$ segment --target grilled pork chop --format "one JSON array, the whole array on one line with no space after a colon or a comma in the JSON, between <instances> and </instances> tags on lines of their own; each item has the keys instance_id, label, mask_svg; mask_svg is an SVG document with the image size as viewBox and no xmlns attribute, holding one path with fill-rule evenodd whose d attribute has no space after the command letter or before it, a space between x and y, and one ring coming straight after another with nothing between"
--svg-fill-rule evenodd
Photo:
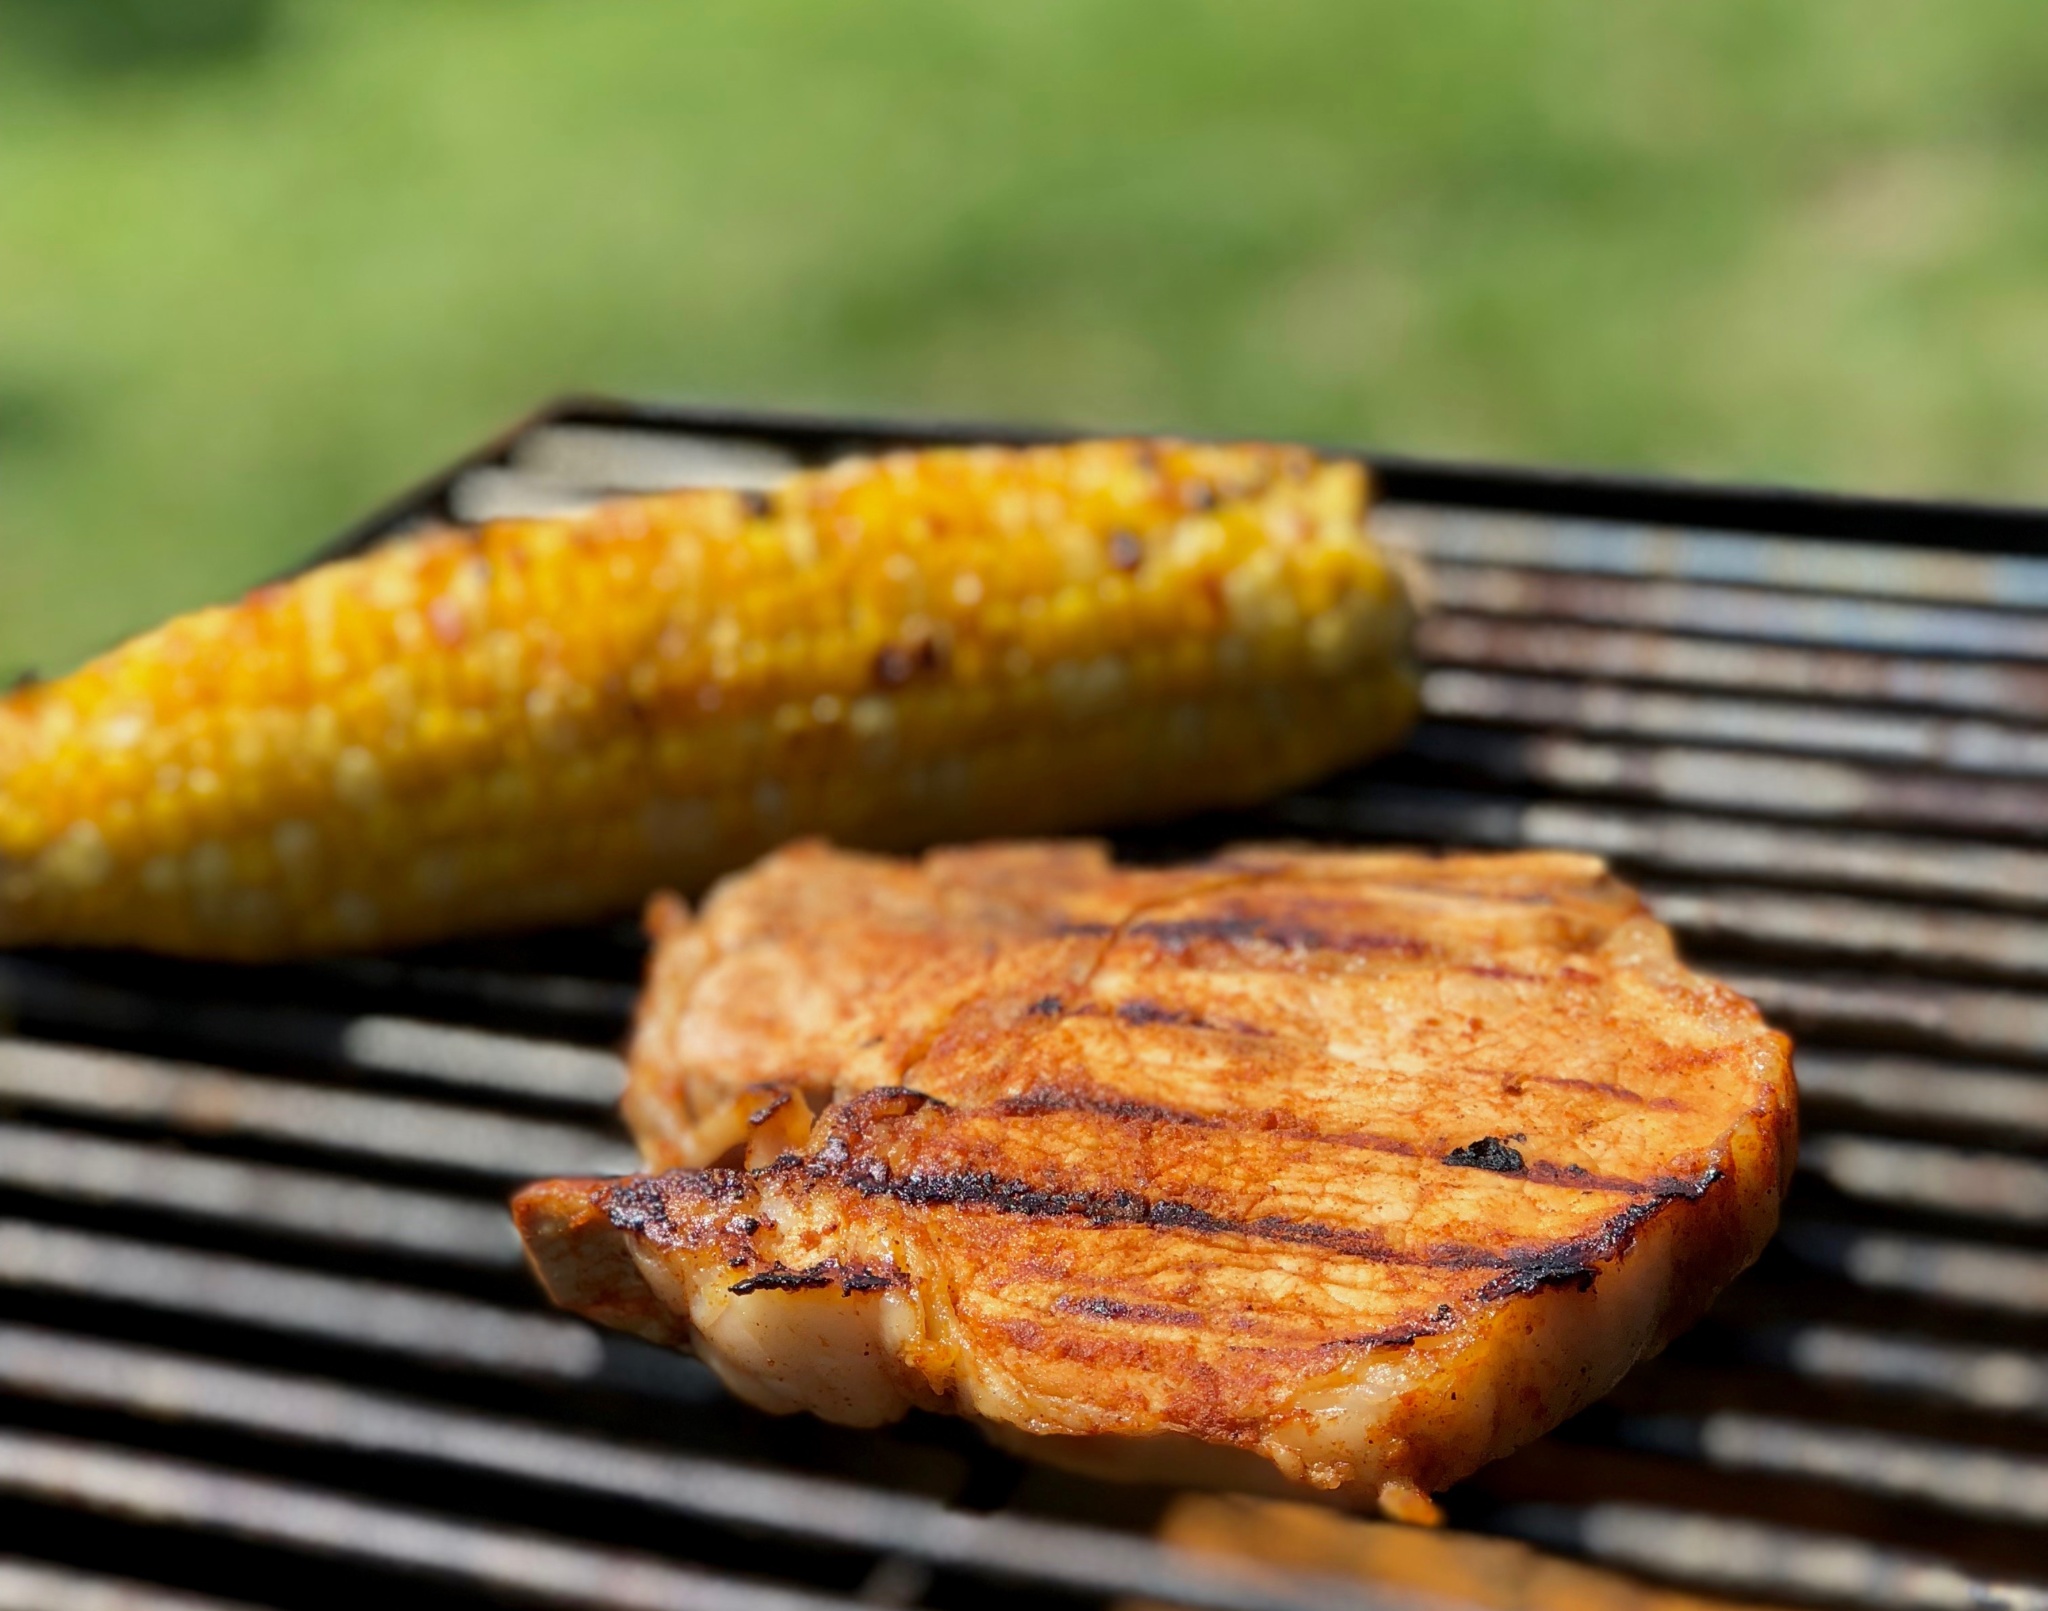
<instances>
[{"instance_id":1,"label":"grilled pork chop","mask_svg":"<svg viewBox=\"0 0 2048 1611\"><path fill-rule=\"evenodd\" d=\"M914 863L808 846L790 848L717 888L698 917L662 903L625 1112L657 1174L529 1186L514 1206L534 1267L559 1304L705 1358L737 1394L762 1407L873 1426L919 1406L963 1412L1024 1451L1124 1474L1243 1485L1279 1475L1402 1515L1428 1514L1427 1494L1557 1424L1694 1318L1769 1237L1792 1159L1795 1115L1787 1044L1742 996L1679 965L1666 930L1593 859L1553 854L1448 857L1247 849L1174 870L1117 868L1095 844L999 846L934 853Z\"/></svg>"}]
</instances>

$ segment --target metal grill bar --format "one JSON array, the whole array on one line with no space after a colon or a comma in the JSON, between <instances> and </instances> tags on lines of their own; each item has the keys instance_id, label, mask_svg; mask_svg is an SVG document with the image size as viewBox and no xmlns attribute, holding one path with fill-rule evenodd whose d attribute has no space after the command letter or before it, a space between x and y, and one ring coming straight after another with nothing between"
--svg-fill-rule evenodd
<instances>
[{"instance_id":1,"label":"metal grill bar","mask_svg":"<svg viewBox=\"0 0 2048 1611\"><path fill-rule=\"evenodd\" d=\"M1432 664L1534 672L1637 683L1674 684L1852 703L1920 707L2004 716L2017 709L2048 707L2048 669L2018 664L1979 663L1729 641L1615 628L1578 626L1549 620L1535 622L1447 612L1423 620L1417 633L1421 654Z\"/></svg>"},{"instance_id":2,"label":"metal grill bar","mask_svg":"<svg viewBox=\"0 0 2048 1611\"><path fill-rule=\"evenodd\" d=\"M155 1209L306 1238L501 1269L517 1267L522 1260L517 1240L502 1209L444 1195L362 1183L342 1177L170 1150L163 1146L114 1141L43 1127L0 1121L0 1187L41 1192L56 1198Z\"/></svg>"},{"instance_id":3,"label":"metal grill bar","mask_svg":"<svg viewBox=\"0 0 2048 1611\"><path fill-rule=\"evenodd\" d=\"M2020 1070L1989 1070L1909 1058L1860 1056L1824 1050L1807 1050L1798 1057L1797 1074L1803 1101L1819 1100L1883 1117L1996 1128L2017 1139L2048 1138L2048 1080Z\"/></svg>"},{"instance_id":4,"label":"metal grill bar","mask_svg":"<svg viewBox=\"0 0 2048 1611\"><path fill-rule=\"evenodd\" d=\"M1643 889L1658 917L1689 939L1705 943L1765 945L1863 961L1876 959L2003 974L2019 978L2048 977L2048 924L2005 916L1958 912L1951 909L1730 886L1679 889L1651 884Z\"/></svg>"},{"instance_id":5,"label":"metal grill bar","mask_svg":"<svg viewBox=\"0 0 2048 1611\"><path fill-rule=\"evenodd\" d=\"M1439 670L1422 679L1422 706L1432 717L1580 731L1706 745L1731 745L1812 755L1841 755L1890 765L1937 766L1953 771L2028 777L2048 775L2048 734L1980 720L1907 716L1896 712L1783 701L1767 701L1461 670Z\"/></svg>"},{"instance_id":6,"label":"metal grill bar","mask_svg":"<svg viewBox=\"0 0 2048 1611\"><path fill-rule=\"evenodd\" d=\"M462 1521L380 1504L308 1486L255 1479L186 1461L128 1453L62 1438L0 1430L0 1491L74 1503L148 1522L201 1528L299 1548L553 1604L630 1608L634 1611L845 1611L854 1601L716 1575L627 1551L573 1544L532 1532Z\"/></svg>"},{"instance_id":7,"label":"metal grill bar","mask_svg":"<svg viewBox=\"0 0 2048 1611\"><path fill-rule=\"evenodd\" d=\"M111 1406L136 1413L207 1421L285 1438L423 1460L589 1492L636 1505L868 1551L881 1547L937 1564L1088 1592L1117 1591L1228 1611L1371 1611L1375 1607L1417 1605L1414 1597L1383 1597L1352 1585L1189 1558L1175 1549L1097 1529L951 1510L931 1501L603 1439L275 1374L221 1367L160 1351L113 1346L33 1328L0 1325L0 1383L66 1400Z\"/></svg>"},{"instance_id":8,"label":"metal grill bar","mask_svg":"<svg viewBox=\"0 0 2048 1611\"><path fill-rule=\"evenodd\" d=\"M17 1557L0 1557L0 1611L258 1611L244 1602L231 1602L156 1589L145 1584L75 1571Z\"/></svg>"},{"instance_id":9,"label":"metal grill bar","mask_svg":"<svg viewBox=\"0 0 2048 1611\"><path fill-rule=\"evenodd\" d=\"M631 1017L638 994L637 986L602 978L569 976L524 969L516 973L379 957L348 957L325 960L308 970L313 976L333 980L369 996L402 996L428 1002L454 1017L483 1014L501 1022L507 1014L540 1015L594 1028L599 1035L609 1035ZM601 962L611 950L624 955L637 953L639 938L635 929L622 944L609 936L594 936L581 950Z\"/></svg>"},{"instance_id":10,"label":"metal grill bar","mask_svg":"<svg viewBox=\"0 0 2048 1611\"><path fill-rule=\"evenodd\" d=\"M1798 977L1724 968L1722 977L1752 998L1776 1020L1795 1031L1860 1039L1908 1037L1996 1056L2041 1056L2048 1053L2048 1001L2036 996L1893 981Z\"/></svg>"},{"instance_id":11,"label":"metal grill bar","mask_svg":"<svg viewBox=\"0 0 2048 1611\"><path fill-rule=\"evenodd\" d=\"M1531 1504L1502 1512L1502 1528L1528 1540L1580 1552L1616 1564L1738 1592L1785 1593L1893 1611L1958 1611L1962 1608L1995 1607L2002 1611L2048 1611L2048 1590L1978 1578L1939 1560L1838 1537L1678 1510L1624 1503L1605 1503L1582 1508Z\"/></svg>"},{"instance_id":12,"label":"metal grill bar","mask_svg":"<svg viewBox=\"0 0 2048 1611\"><path fill-rule=\"evenodd\" d=\"M1416 547L1434 560L1629 577L1652 577L1874 597L1890 597L2014 608L2048 609L2048 560L2027 556L1966 554L1938 547L1813 541L1726 531L1655 528L1624 523L1474 513L1389 504L1379 518L1392 540Z\"/></svg>"},{"instance_id":13,"label":"metal grill bar","mask_svg":"<svg viewBox=\"0 0 2048 1611\"><path fill-rule=\"evenodd\" d=\"M623 1089L624 1069L616 1055L580 1045L381 1014L342 1015L256 1004L216 1005L84 981L53 968L0 958L0 1011L14 998L13 1014L39 1025L77 1028L100 1037L112 1033L218 1047L225 1054L266 1057L354 1073L385 1073L517 1098L531 1098L607 1112ZM468 972L462 974L469 991L517 1001L520 980ZM630 1002L616 1003L608 986L602 1028L609 1035L630 1020Z\"/></svg>"},{"instance_id":14,"label":"metal grill bar","mask_svg":"<svg viewBox=\"0 0 2048 1611\"><path fill-rule=\"evenodd\" d=\"M606 1369L606 1345L596 1332L572 1322L382 1282L315 1274L250 1260L0 1218L0 1280L17 1287L36 1287L411 1356L441 1365L579 1381L594 1380Z\"/></svg>"},{"instance_id":15,"label":"metal grill bar","mask_svg":"<svg viewBox=\"0 0 2048 1611\"><path fill-rule=\"evenodd\" d=\"M1760 822L1724 816L1638 811L1579 801L1530 800L1449 789L1424 789L1376 779L1370 787L1341 795L1309 793L1278 803L1269 814L1290 830L1400 840L1580 850L1667 875L1772 880L1808 888L1838 885L2000 906L2048 908L2048 856L2035 850Z\"/></svg>"},{"instance_id":16,"label":"metal grill bar","mask_svg":"<svg viewBox=\"0 0 2048 1611\"><path fill-rule=\"evenodd\" d=\"M2022 1249L1868 1230L1793 1217L1781 1229L1779 1243L1811 1267L1865 1288L2031 1316L2048 1317L2048 1254Z\"/></svg>"},{"instance_id":17,"label":"metal grill bar","mask_svg":"<svg viewBox=\"0 0 2048 1611\"><path fill-rule=\"evenodd\" d=\"M1429 584L1433 600L1446 608L1478 614L1540 618L1757 641L1930 656L2038 662L2048 658L2048 616L1775 592L1757 588L1556 574L1440 563L1432 565Z\"/></svg>"},{"instance_id":18,"label":"metal grill bar","mask_svg":"<svg viewBox=\"0 0 2048 1611\"><path fill-rule=\"evenodd\" d=\"M1674 1416L1626 1418L1619 1425L1622 1442L1699 1459L1727 1468L1808 1476L1945 1508L2038 1524L2048 1521L2048 1461L1846 1428L1735 1413L1721 1413L1698 1419Z\"/></svg>"},{"instance_id":19,"label":"metal grill bar","mask_svg":"<svg viewBox=\"0 0 2048 1611\"><path fill-rule=\"evenodd\" d=\"M1910 1336L1891 1335L1838 1326L1807 1325L1763 1328L1746 1338L1749 1353L1761 1362L1817 1380L1891 1389L1953 1400L1975 1409L2048 1419L2048 1355L2011 1349L1984 1348Z\"/></svg>"},{"instance_id":20,"label":"metal grill bar","mask_svg":"<svg viewBox=\"0 0 2048 1611\"><path fill-rule=\"evenodd\" d=\"M1988 552L2022 525L1973 526L1979 554L1908 542L1854 543L1714 530L1710 495L1680 529L1406 505L1385 512L1385 533L1429 561L1437 611L1421 631L1431 718L1401 757L1287 800L1230 831L1589 850L1616 859L1699 956L1799 1033L1810 1138L1778 1247L1714 1319L1567 1436L1531 1452L1546 1483L1484 1473L1452 1502L1461 1520L1701 1588L1834 1603L2048 1607L2042 1585L2004 1580L2048 1534L2038 1495L2048 1453L2048 645L2048 555ZM632 1442L587 1424L664 1398L708 1406L720 1393L702 1367L514 1306L498 1191L516 1176L631 1167L612 1118L640 942L623 924L581 935L234 974L128 960L0 957L0 1014L41 1038L0 1041L1 1151L0 1284L24 1295L0 1327L0 1395L102 1438L92 1480L47 1431L5 1435L36 1464L37 1504L78 1507L135 1485L197 1483L181 1526L234 1534L242 1482L289 1509L296 1485L125 1448L112 1422L155 1444L242 1447L262 1470L328 1456L350 1470L447 1470L583 1507L633 1505L695 1528L757 1529L860 1556L837 1578L764 1552L761 1567L824 1592L950 1607L978 1603L998 1578L1044 1590L1230 1605L1360 1604L1358 1585L1218 1575L1119 1525L1077 1528L1014 1508L985 1515L886 1487L730 1461L740 1410L649 1419ZM585 405L536 426L389 520L566 505L654 484L753 484L842 448L919 434L821 423L730 428ZM512 1536L502 1525L305 1489L379 1540L385 1511L459 1560ZM952 1447L942 1491L1006 1492L1001 1462ZM82 1334L146 1335L154 1314L217 1359ZM324 1378L266 1369L295 1339L319 1343ZM396 1581L429 1575L424 1563L379 1543L365 1559ZM637 1605L636 1592L591 1569L587 1602ZM519 1586L462 1569L443 1584L516 1595ZM874 1434L876 1456L916 1452L916 1432ZM525 1421L440 1400L518 1399ZM398 1398L379 1384L398 1368L435 1397ZM621 1551L564 1537L532 1541L613 1561ZM261 1537L317 1556L331 1546L282 1529ZM758 1447L802 1450L785 1425Z\"/></svg>"},{"instance_id":21,"label":"metal grill bar","mask_svg":"<svg viewBox=\"0 0 2048 1611\"><path fill-rule=\"evenodd\" d=\"M2048 1165L1991 1153L1864 1136L1824 1133L1807 1138L1801 1145L1800 1168L1808 1168L1848 1195L1950 1214L2030 1224L2048 1224Z\"/></svg>"},{"instance_id":22,"label":"metal grill bar","mask_svg":"<svg viewBox=\"0 0 2048 1611\"><path fill-rule=\"evenodd\" d=\"M2025 839L2048 836L2048 786L1990 778L1968 778L1927 771L1884 771L1833 761L1687 745L1648 746L1587 740L1570 733L1524 734L1502 729L1426 724L1409 738L1408 753L1460 773L1525 787L1534 784L1571 793L1639 797L1690 808L1890 827L1900 826Z\"/></svg>"},{"instance_id":23,"label":"metal grill bar","mask_svg":"<svg viewBox=\"0 0 2048 1611\"><path fill-rule=\"evenodd\" d=\"M624 1092L625 1070L617 1055L567 1044L546 1042L383 1015L367 1015L348 1022L338 1035L343 1058L360 1067L435 1079L458 1085L609 1110Z\"/></svg>"},{"instance_id":24,"label":"metal grill bar","mask_svg":"<svg viewBox=\"0 0 2048 1611\"><path fill-rule=\"evenodd\" d=\"M797 468L800 461L794 453L764 444L727 440L712 442L668 432L621 430L561 424L541 427L524 435L512 450L511 463L521 475L558 486L594 490L610 495L638 491L657 492L684 486L771 487Z\"/></svg>"},{"instance_id":25,"label":"metal grill bar","mask_svg":"<svg viewBox=\"0 0 2048 1611\"><path fill-rule=\"evenodd\" d=\"M602 1131L397 1097L369 1096L207 1068L18 1039L0 1043L0 1098L66 1113L84 1113L208 1134L236 1134L498 1178L517 1178L553 1169L600 1174L627 1173L638 1162L630 1150Z\"/></svg>"}]
</instances>

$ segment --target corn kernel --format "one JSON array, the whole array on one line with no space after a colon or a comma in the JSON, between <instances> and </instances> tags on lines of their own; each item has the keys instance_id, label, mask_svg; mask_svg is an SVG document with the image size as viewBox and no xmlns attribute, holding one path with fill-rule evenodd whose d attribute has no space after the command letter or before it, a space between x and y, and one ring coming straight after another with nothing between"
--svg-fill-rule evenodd
<instances>
[{"instance_id":1,"label":"corn kernel","mask_svg":"<svg viewBox=\"0 0 2048 1611\"><path fill-rule=\"evenodd\" d=\"M1363 534L1363 473L1292 449L1108 441L1017 451L989 448L853 460L792 478L760 510L737 494L700 490L620 501L573 519L514 521L408 539L149 633L67 678L0 698L0 941L135 944L197 954L268 958L608 914L665 881L695 887L796 831L897 848L968 833L1045 832L1254 800L1390 743L1413 714L1404 592Z\"/></svg>"}]
</instances>

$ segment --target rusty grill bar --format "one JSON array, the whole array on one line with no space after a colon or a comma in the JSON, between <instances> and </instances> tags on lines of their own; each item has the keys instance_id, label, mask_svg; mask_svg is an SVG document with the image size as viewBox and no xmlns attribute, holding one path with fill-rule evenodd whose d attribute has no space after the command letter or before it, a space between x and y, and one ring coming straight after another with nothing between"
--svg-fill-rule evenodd
<instances>
[{"instance_id":1,"label":"rusty grill bar","mask_svg":"<svg viewBox=\"0 0 2048 1611\"><path fill-rule=\"evenodd\" d=\"M1708 1593L1906 1608L2048 1607L2048 517L1544 476L1383 461L1383 535L1430 565L1424 725L1402 754L1249 815L1127 837L1145 855L1251 834L1597 851L1639 882L1698 962L1739 982L1800 1037L1806 1145L1783 1233L1704 1324L1578 1420L1450 1495L1452 1521ZM524 1274L500 1204L525 1175L632 1167L611 1111L641 951L629 925L259 971L54 952L0 956L0 1530L0 1606L312 1607L353 1594L430 1594L436 1604L732 1607L1098 1605L1129 1598L1270 1611L1418 1604L1359 1582L1183 1553L1149 1536L1167 1496L1034 1470L938 1418L860 1435L743 1410L698 1365L544 1311ZM577 508L609 493L694 483L756 485L850 449L1028 433L727 415L580 400L543 413L342 539L343 551L432 519Z\"/></svg>"}]
</instances>

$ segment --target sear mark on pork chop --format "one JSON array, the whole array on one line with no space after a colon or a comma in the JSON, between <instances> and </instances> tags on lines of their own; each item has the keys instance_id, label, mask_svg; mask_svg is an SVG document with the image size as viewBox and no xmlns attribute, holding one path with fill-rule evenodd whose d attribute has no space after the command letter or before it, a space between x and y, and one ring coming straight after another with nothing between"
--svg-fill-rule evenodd
<instances>
[{"instance_id":1,"label":"sear mark on pork chop","mask_svg":"<svg viewBox=\"0 0 2048 1611\"><path fill-rule=\"evenodd\" d=\"M828 1260L818 1265L802 1269L790 1269L778 1263L771 1269L749 1277L726 1288L729 1295L742 1296L758 1291L800 1291L838 1286L843 1296L885 1290L897 1284L899 1277L893 1274L845 1267L835 1260Z\"/></svg>"},{"instance_id":2,"label":"sear mark on pork chop","mask_svg":"<svg viewBox=\"0 0 2048 1611\"><path fill-rule=\"evenodd\" d=\"M795 846L717 889L696 919L663 905L624 1111L655 1173L622 1181L553 1181L526 1189L514 1209L535 1268L557 1301L607 1323L698 1352L749 1402L873 1426L919 1406L968 1414L1008 1447L1102 1472L1244 1486L1296 1484L1412 1518L1436 1490L1580 1409L1692 1319L1759 1250L1774 1225L1795 1142L1789 1049L1745 999L1679 964L1666 931L1594 860L1564 855L1437 857L1245 849L1187 868L1118 868L1095 846L1067 843L940 851L913 863Z\"/></svg>"}]
</instances>

